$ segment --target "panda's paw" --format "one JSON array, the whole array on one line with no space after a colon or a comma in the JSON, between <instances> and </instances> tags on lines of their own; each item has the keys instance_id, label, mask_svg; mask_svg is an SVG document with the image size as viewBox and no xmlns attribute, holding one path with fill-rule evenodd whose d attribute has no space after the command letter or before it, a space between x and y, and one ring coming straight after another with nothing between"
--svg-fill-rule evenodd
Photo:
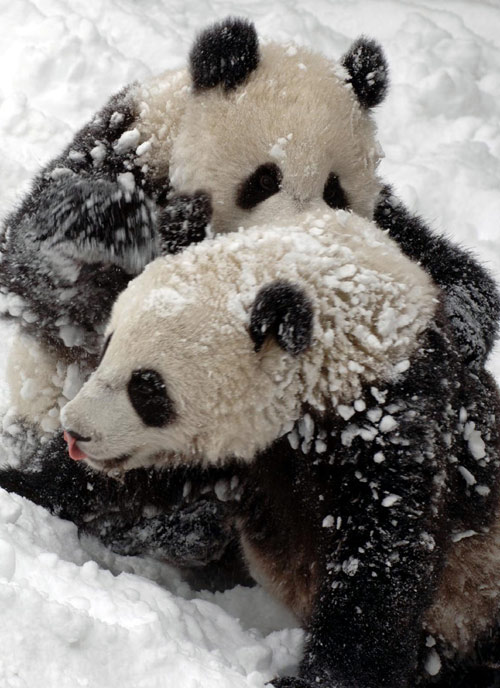
<instances>
[{"instance_id":1,"label":"panda's paw","mask_svg":"<svg viewBox=\"0 0 500 688\"><path fill-rule=\"evenodd\" d=\"M178 253L189 245L200 242L209 235L209 225L212 215L212 206L210 196L205 192L199 191L194 194L180 194L171 198L169 204L160 216L159 229L161 253L166 254Z\"/></svg>"},{"instance_id":2,"label":"panda's paw","mask_svg":"<svg viewBox=\"0 0 500 688\"><path fill-rule=\"evenodd\" d=\"M179 567L204 566L210 562L219 560L234 537L234 533L227 519L225 506L221 503L207 500L201 501L151 517L141 517L134 520L131 516L123 512L104 512L82 527L82 532L98 537L102 542L116 553L124 555L138 555L151 554Z\"/></svg>"},{"instance_id":3,"label":"panda's paw","mask_svg":"<svg viewBox=\"0 0 500 688\"><path fill-rule=\"evenodd\" d=\"M40 198L31 222L33 226L26 232L37 246L57 268L76 262L80 264L109 263L117 265L131 274L138 274L148 262L155 257L154 241L155 211L153 205L141 189L125 187L117 182L101 179L95 180L69 175L48 186Z\"/></svg>"},{"instance_id":4,"label":"panda's paw","mask_svg":"<svg viewBox=\"0 0 500 688\"><path fill-rule=\"evenodd\" d=\"M188 506L183 506L164 516L162 525L155 534L155 549L163 552L164 557L173 563L184 566L197 566L204 565L221 557L228 545L234 537L234 533L231 521L227 518L227 506L223 503L218 501L201 499Z\"/></svg>"}]
</instances>

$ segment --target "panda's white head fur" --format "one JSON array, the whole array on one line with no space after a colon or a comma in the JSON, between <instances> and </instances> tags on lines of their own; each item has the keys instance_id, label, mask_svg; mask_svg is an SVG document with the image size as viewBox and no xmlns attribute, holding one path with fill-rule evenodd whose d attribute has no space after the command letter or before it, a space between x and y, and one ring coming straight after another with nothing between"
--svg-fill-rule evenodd
<instances>
[{"instance_id":1,"label":"panda's white head fur","mask_svg":"<svg viewBox=\"0 0 500 688\"><path fill-rule=\"evenodd\" d=\"M107 332L110 339L100 365L77 396L63 409L63 426L81 441L77 444L93 466L106 470L173 461L219 463L234 457L248 461L299 421L305 404L320 411L356 400L365 382L392 381L404 370L422 332L435 310L436 292L425 272L402 255L397 246L376 225L344 211L332 212L321 202L313 210L278 227L266 226L224 235L185 250L179 255L156 259L122 294L115 305Z\"/></svg>"},{"instance_id":2,"label":"panda's white head fur","mask_svg":"<svg viewBox=\"0 0 500 688\"><path fill-rule=\"evenodd\" d=\"M190 71L174 72L139 89L137 97L142 104L138 127L143 141L139 163L151 166L153 173L160 177L169 176L174 192L193 193L202 190L211 194L213 207L212 228L216 233L273 221L277 217L301 213L321 197L333 208L348 208L371 219L380 187L376 171L380 154L370 108L383 100L387 86L387 67L380 47L368 39L359 39L337 64L303 47L271 43L259 47L253 24L240 20L229 19L208 29L198 37L191 52Z\"/></svg>"}]
</instances>

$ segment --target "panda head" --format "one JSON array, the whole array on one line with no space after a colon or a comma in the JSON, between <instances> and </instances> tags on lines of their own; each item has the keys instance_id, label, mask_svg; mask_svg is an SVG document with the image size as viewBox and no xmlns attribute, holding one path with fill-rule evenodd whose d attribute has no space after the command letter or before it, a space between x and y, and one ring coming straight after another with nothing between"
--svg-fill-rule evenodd
<instances>
[{"instance_id":1,"label":"panda head","mask_svg":"<svg viewBox=\"0 0 500 688\"><path fill-rule=\"evenodd\" d=\"M350 213L332 213L321 203L314 214L306 214L280 227L264 226L224 235L151 263L117 299L107 330L107 343L101 363L76 397L63 408L62 423L73 445L72 458L85 457L92 466L106 471L176 461L216 465L234 458L249 461L299 422L306 405L321 413L339 404L351 403L361 394L364 383L393 379L405 366L435 308L435 291L424 271L403 256L394 243L377 226Z\"/></svg>"},{"instance_id":2,"label":"panda head","mask_svg":"<svg viewBox=\"0 0 500 688\"><path fill-rule=\"evenodd\" d=\"M372 108L382 101L387 90L388 70L381 47L367 38L359 38L338 63L305 48L274 43L260 46L253 24L241 19L229 19L208 28L198 37L191 50L188 82L183 81L184 107L175 131L169 137L169 177L174 193L193 193L201 189L211 194L214 211L211 226L215 233L272 221L292 213L299 214L317 199L324 199L330 207L349 209L371 219L380 186L376 173L380 150L372 117ZM176 106L173 96L166 106L170 110Z\"/></svg>"}]
</instances>

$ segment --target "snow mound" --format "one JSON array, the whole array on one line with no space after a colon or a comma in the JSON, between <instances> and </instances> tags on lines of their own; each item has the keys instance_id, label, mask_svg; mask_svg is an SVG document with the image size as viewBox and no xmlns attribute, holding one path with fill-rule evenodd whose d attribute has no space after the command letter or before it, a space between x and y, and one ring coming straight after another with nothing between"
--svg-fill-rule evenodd
<instances>
[{"instance_id":1,"label":"snow mound","mask_svg":"<svg viewBox=\"0 0 500 688\"><path fill-rule=\"evenodd\" d=\"M167 686L230 688L249 686L261 687L274 676L296 666L303 633L295 627L277 631L283 625L293 626L293 618L260 589L236 589L227 593L194 595L173 570L153 560L114 556L92 540L79 541L75 526L50 515L44 510L17 496L0 491L0 604L2 611L0 686L87 687L98 688L153 688Z\"/></svg>"}]
</instances>

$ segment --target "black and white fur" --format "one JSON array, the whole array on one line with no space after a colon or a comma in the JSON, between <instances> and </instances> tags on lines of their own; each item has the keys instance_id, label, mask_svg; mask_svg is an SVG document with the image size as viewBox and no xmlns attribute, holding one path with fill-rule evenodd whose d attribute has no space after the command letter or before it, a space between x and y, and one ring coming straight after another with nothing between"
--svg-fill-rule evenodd
<instances>
[{"instance_id":1,"label":"black and white fur","mask_svg":"<svg viewBox=\"0 0 500 688\"><path fill-rule=\"evenodd\" d=\"M500 600L499 424L500 394L486 371L464 365L461 344L443 304L448 296L377 227L354 215L317 205L316 209L277 228L266 226L216 238L173 257L157 259L117 300L107 330L110 341L100 365L73 401L64 406L62 420L93 468L119 473L141 465L231 468L239 473L241 492L233 507L244 556L253 575L293 609L307 627L308 636L298 678L276 679L274 686L342 688L402 688L418 685L454 685L473 663L481 660L483 672L499 655L478 656L476 644L484 651L496 631ZM150 422L153 407L159 408L157 424Z\"/></svg>"},{"instance_id":2,"label":"black and white fur","mask_svg":"<svg viewBox=\"0 0 500 688\"><path fill-rule=\"evenodd\" d=\"M387 65L380 47L368 39L358 39L337 65L301 47L271 44L260 47L252 23L231 18L202 32L191 49L189 70L170 71L144 84L133 84L114 97L75 137L74 141L40 173L23 203L6 221L1 235L0 303L3 314L18 323L21 333L13 348L8 373L12 407L3 420L4 439L30 476L11 468L0 476L0 484L36 500L57 513L61 510L65 490L89 478L82 466L65 460L63 444L57 440L60 408L73 397L97 363L104 325L115 297L148 261L160 253L177 251L204 238L209 219L214 232L271 221L302 211L321 197L330 207L351 209L375 219L395 237L405 252L418 261L446 291L445 308L460 337L465 363L475 360L481 368L495 334L499 301L490 277L465 252L430 233L422 222L412 216L382 189L376 173L378 151L371 109L385 97L388 81ZM83 491L70 516L80 525L99 501L97 491L87 505L88 492ZM48 477L56 448L60 451L60 493L45 482ZM110 493L118 500L110 505L116 523L120 509L119 486L104 491L101 503L110 503ZM149 494L134 490L137 512L148 505ZM159 523L158 552L164 552L164 528ZM150 548L154 546L154 521L149 520ZM135 542L131 528L130 549L139 549L143 541ZM220 61L223 53L232 59Z\"/></svg>"}]
</instances>

